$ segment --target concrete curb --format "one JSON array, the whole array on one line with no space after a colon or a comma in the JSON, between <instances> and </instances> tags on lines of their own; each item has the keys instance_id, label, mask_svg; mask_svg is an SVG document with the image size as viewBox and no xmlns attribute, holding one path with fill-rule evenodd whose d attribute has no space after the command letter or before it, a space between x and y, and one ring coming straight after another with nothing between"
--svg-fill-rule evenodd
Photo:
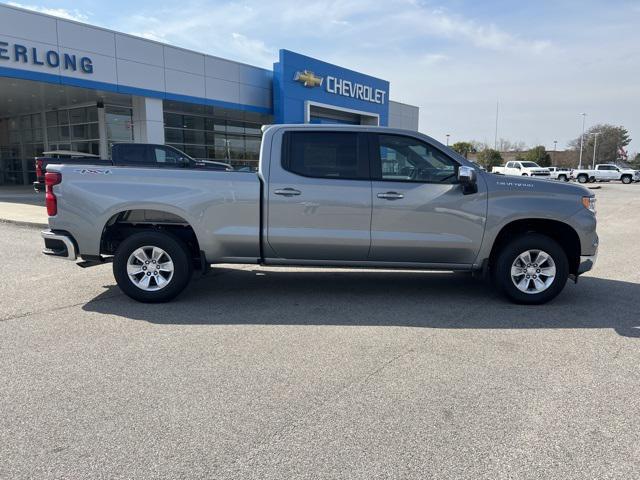
<instances>
[{"instance_id":1,"label":"concrete curb","mask_svg":"<svg viewBox=\"0 0 640 480\"><path fill-rule=\"evenodd\" d=\"M24 221L9 219L0 218L0 224L4 223L19 226L27 227L30 228L45 229L49 228L48 223L44 223Z\"/></svg>"}]
</instances>

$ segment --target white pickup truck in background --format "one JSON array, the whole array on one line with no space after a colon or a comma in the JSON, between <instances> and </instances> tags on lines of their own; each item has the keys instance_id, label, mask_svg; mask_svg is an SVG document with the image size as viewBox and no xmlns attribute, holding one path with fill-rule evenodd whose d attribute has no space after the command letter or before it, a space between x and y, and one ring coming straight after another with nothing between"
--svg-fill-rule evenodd
<instances>
[{"instance_id":1,"label":"white pickup truck in background","mask_svg":"<svg viewBox=\"0 0 640 480\"><path fill-rule=\"evenodd\" d=\"M508 161L504 167L493 167L491 173L504 175L521 176L550 177L550 172L548 168L541 167L534 162L528 161Z\"/></svg>"},{"instance_id":2,"label":"white pickup truck in background","mask_svg":"<svg viewBox=\"0 0 640 480\"><path fill-rule=\"evenodd\" d=\"M640 172L627 168L621 168L613 164L597 164L594 169L577 169L572 171L571 178L576 180L580 183L603 181L620 181L625 184L629 184L635 181L640 181Z\"/></svg>"},{"instance_id":3,"label":"white pickup truck in background","mask_svg":"<svg viewBox=\"0 0 640 480\"><path fill-rule=\"evenodd\" d=\"M570 180L571 169L567 168L557 167L547 167L550 172L550 178L557 180L566 182Z\"/></svg>"}]
</instances>

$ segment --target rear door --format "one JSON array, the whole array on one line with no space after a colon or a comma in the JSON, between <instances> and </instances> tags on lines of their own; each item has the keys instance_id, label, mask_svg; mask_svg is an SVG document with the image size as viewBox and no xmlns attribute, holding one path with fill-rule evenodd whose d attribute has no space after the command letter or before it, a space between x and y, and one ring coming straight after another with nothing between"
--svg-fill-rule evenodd
<instances>
[{"instance_id":1,"label":"rear door","mask_svg":"<svg viewBox=\"0 0 640 480\"><path fill-rule=\"evenodd\" d=\"M442 264L470 264L474 262L482 241L487 208L486 187L482 179L478 178L478 192L466 195L457 180L458 163L435 146L411 136L391 134L371 134L373 204L370 261Z\"/></svg>"},{"instance_id":2,"label":"rear door","mask_svg":"<svg viewBox=\"0 0 640 480\"><path fill-rule=\"evenodd\" d=\"M319 260L366 260L370 245L370 229L372 202L367 139L366 134L354 131L305 130L285 132L282 141L281 164L270 164L267 198L268 202L267 225L267 242L277 257L284 259ZM274 154L274 161L280 157Z\"/></svg>"}]
</instances>

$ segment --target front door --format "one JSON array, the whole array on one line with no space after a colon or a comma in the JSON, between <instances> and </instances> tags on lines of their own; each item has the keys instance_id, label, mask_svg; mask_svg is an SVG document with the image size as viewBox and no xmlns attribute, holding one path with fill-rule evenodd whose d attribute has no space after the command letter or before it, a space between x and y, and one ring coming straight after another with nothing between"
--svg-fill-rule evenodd
<instances>
[{"instance_id":1,"label":"front door","mask_svg":"<svg viewBox=\"0 0 640 480\"><path fill-rule=\"evenodd\" d=\"M410 136L386 134L371 134L372 163L372 194L373 204L370 260L377 261L440 264L473 264L482 242L487 210L486 186L480 178L478 182L478 192L465 195L457 180L458 163L435 146Z\"/></svg>"},{"instance_id":2,"label":"front door","mask_svg":"<svg viewBox=\"0 0 640 480\"><path fill-rule=\"evenodd\" d=\"M366 260L370 246L370 229L372 202L367 139L366 134L353 131L342 132L304 130L284 133L281 164L271 164L268 190L267 241L277 258L311 260Z\"/></svg>"}]
</instances>

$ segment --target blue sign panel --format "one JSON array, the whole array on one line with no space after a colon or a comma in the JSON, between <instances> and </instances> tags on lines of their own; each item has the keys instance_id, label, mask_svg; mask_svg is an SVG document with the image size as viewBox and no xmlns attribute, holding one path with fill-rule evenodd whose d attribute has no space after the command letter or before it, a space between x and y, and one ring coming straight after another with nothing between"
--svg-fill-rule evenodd
<instances>
[{"instance_id":1,"label":"blue sign panel","mask_svg":"<svg viewBox=\"0 0 640 480\"><path fill-rule=\"evenodd\" d=\"M274 94L274 114L276 123L305 123L305 102L310 102L338 110L356 111L380 116L380 125L388 126L389 98L389 82L286 50L280 50L278 63L274 64L273 90Z\"/></svg>"}]
</instances>

